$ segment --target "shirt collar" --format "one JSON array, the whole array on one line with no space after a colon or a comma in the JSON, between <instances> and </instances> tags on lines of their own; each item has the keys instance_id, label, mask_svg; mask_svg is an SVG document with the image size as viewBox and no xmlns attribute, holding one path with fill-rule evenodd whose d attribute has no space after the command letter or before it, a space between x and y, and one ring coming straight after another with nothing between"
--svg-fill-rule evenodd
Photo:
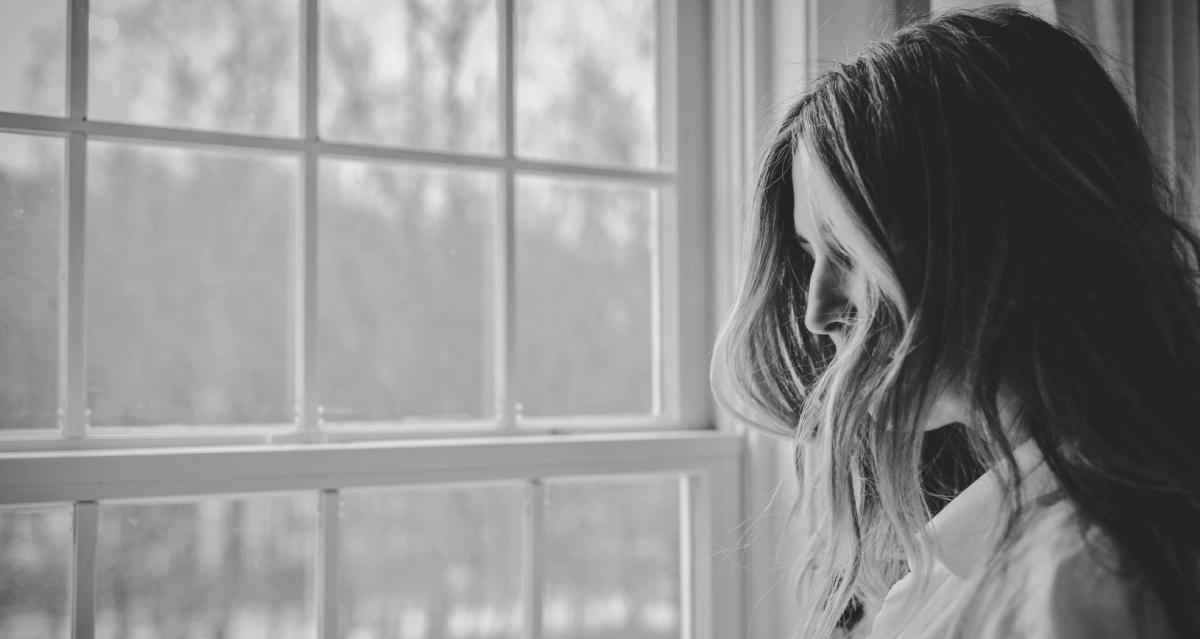
<instances>
[{"instance_id":1,"label":"shirt collar","mask_svg":"<svg viewBox=\"0 0 1200 639\"><path fill-rule=\"evenodd\" d=\"M1007 469L998 464L970 485L943 508L927 525L918 536L920 542L927 545L934 557L959 578L966 579L990 553L997 543L1005 525L1005 487L1003 479ZM1032 439L1012 450L1018 470L1022 478L1021 503L1027 504L1055 490L1057 483L1040 450Z\"/></svg>"}]
</instances>

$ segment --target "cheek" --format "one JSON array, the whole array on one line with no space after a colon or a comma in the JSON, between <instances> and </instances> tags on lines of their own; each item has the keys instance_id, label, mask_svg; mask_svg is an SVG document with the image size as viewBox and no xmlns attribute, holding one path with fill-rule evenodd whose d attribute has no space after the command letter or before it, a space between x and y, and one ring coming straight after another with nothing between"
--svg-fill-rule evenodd
<instances>
[{"instance_id":1,"label":"cheek","mask_svg":"<svg viewBox=\"0 0 1200 639\"><path fill-rule=\"evenodd\" d=\"M855 269L845 274L844 279L847 302L854 308L863 308L866 302L867 296L867 280L864 274L859 270Z\"/></svg>"}]
</instances>

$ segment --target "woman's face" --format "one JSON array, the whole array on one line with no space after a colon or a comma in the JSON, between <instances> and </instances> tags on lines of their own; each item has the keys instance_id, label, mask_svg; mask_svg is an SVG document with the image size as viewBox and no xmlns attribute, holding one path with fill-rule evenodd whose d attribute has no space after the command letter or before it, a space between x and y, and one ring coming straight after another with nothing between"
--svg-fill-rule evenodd
<instances>
[{"instance_id":1,"label":"woman's face","mask_svg":"<svg viewBox=\"0 0 1200 639\"><path fill-rule=\"evenodd\" d=\"M829 336L838 348L842 347L851 321L862 304L864 293L863 272L842 247L848 242L841 238L835 239L834 233L839 224L829 224L828 220L849 220L852 214L848 204L822 164L801 144L793 159L791 176L795 200L793 218L797 240L815 262L809 281L805 325L811 333Z\"/></svg>"}]
</instances>

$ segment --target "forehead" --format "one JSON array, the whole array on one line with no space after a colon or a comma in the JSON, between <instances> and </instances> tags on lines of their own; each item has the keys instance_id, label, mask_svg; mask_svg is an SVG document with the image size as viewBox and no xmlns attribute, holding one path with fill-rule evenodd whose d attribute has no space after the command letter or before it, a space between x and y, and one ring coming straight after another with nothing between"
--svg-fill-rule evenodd
<instances>
[{"instance_id":1,"label":"forehead","mask_svg":"<svg viewBox=\"0 0 1200 639\"><path fill-rule=\"evenodd\" d=\"M792 160L791 178L794 197L793 219L797 235L809 241L815 238L820 222L845 211L841 210L846 206L842 197L822 163L816 159L808 145L802 142L797 144Z\"/></svg>"}]
</instances>

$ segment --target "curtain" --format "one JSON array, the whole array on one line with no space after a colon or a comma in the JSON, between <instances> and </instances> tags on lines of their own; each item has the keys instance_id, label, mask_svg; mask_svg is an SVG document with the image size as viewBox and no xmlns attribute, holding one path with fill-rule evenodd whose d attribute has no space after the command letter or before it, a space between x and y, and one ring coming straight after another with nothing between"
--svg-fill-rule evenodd
<instances>
[{"instance_id":1,"label":"curtain","mask_svg":"<svg viewBox=\"0 0 1200 639\"><path fill-rule=\"evenodd\" d=\"M928 0L927 9L935 12L955 8L974 8L997 4L1014 4L1070 29L1097 48L1100 58L1136 112L1139 122L1173 183L1177 194L1184 199L1193 223L1200 229L1200 71L1200 0L1020 0L1009 2L982 0Z\"/></svg>"},{"instance_id":2,"label":"curtain","mask_svg":"<svg viewBox=\"0 0 1200 639\"><path fill-rule=\"evenodd\" d=\"M1173 181L1177 192L1188 204L1193 223L1200 222L1200 120L1200 0L1056 0L1058 22L1075 31L1100 49L1105 63L1135 109L1140 123Z\"/></svg>"}]
</instances>

